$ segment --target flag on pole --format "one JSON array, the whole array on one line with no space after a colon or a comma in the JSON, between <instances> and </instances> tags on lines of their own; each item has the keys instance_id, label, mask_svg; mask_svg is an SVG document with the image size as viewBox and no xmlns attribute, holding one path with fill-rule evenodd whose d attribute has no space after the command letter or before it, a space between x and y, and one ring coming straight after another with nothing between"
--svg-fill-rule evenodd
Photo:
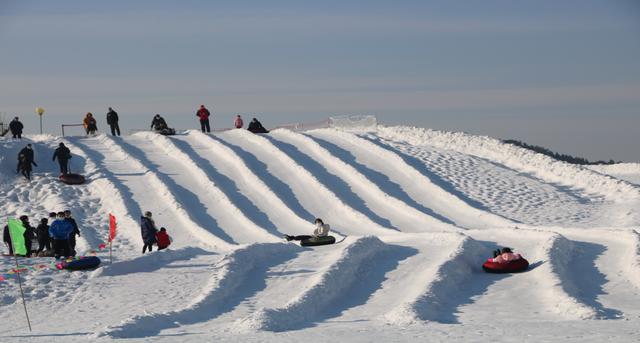
<instances>
[{"instance_id":1,"label":"flag on pole","mask_svg":"<svg viewBox=\"0 0 640 343\"><path fill-rule=\"evenodd\" d=\"M10 218L8 221L8 226L11 239L11 243L13 248L14 255L26 255L27 251L24 237L24 233L26 230L20 220Z\"/></svg>"},{"instance_id":2,"label":"flag on pole","mask_svg":"<svg viewBox=\"0 0 640 343\"><path fill-rule=\"evenodd\" d=\"M109 221L110 229L109 238L109 242L111 242L115 239L116 235L116 217L111 214L109 214Z\"/></svg>"}]
</instances>

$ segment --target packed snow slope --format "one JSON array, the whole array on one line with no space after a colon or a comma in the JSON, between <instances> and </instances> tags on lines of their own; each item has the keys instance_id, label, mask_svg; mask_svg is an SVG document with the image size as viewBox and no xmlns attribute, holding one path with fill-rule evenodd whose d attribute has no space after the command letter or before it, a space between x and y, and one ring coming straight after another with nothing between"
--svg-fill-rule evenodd
<instances>
[{"instance_id":1,"label":"packed snow slope","mask_svg":"<svg viewBox=\"0 0 640 343\"><path fill-rule=\"evenodd\" d=\"M239 129L211 135L191 130L167 137L144 131L128 136L57 137L39 134L22 140L0 138L0 215L3 221L27 214L33 226L49 212L70 209L80 226L79 252L95 250L107 237L109 212L118 218L118 233L110 264L108 250L97 251L104 264L94 271L72 272L50 269L51 258L22 258L17 262L29 270L20 274L33 331L28 330L13 258L2 256L0 264L0 342L140 341L187 342L232 341L462 341L602 341L629 342L640 340L640 169L637 164L585 168L560 162L492 138L417 128L379 126L375 132L349 132L331 129L297 132L281 129L260 136ZM532 265L526 273L498 275L484 273L480 267L494 249L508 245L523 254ZM157 225L166 227L174 241L169 249L142 255L139 221L143 211L151 211ZM310 234L316 216L330 224L338 244L307 249L282 239L283 234ZM69 186L57 181L58 165L50 159L60 141L72 149L71 170L86 175L86 185ZM30 182L15 173L17 152L28 143L33 144L38 165Z\"/></svg>"}]
</instances>

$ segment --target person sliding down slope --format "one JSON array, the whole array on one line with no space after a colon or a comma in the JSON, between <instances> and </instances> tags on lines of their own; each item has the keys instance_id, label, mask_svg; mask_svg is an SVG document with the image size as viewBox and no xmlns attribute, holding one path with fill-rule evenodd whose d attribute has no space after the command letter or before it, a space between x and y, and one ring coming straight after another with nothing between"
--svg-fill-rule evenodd
<instances>
[{"instance_id":1,"label":"person sliding down slope","mask_svg":"<svg viewBox=\"0 0 640 343\"><path fill-rule=\"evenodd\" d=\"M515 253L512 252L510 248L506 247L505 247L500 251L495 251L494 254L494 258L489 260L492 262L499 263L505 263L521 259L523 257L519 254Z\"/></svg>"},{"instance_id":2,"label":"person sliding down slope","mask_svg":"<svg viewBox=\"0 0 640 343\"><path fill-rule=\"evenodd\" d=\"M320 218L316 218L315 221L316 228L314 230L312 235L297 235L299 236L284 235L284 238L288 241L294 240L299 241L328 236L330 228L330 224L325 224Z\"/></svg>"}]
</instances>

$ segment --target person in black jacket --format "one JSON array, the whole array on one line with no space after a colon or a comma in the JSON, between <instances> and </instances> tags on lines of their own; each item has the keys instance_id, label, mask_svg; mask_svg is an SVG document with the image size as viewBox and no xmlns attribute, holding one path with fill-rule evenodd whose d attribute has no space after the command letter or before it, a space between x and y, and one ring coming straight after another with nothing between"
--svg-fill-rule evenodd
<instances>
[{"instance_id":1,"label":"person in black jacket","mask_svg":"<svg viewBox=\"0 0 640 343\"><path fill-rule=\"evenodd\" d=\"M11 132L13 136L13 138L17 138L21 139L22 132L24 127L22 123L20 122L18 117L16 117L10 122L9 127Z\"/></svg>"},{"instance_id":2,"label":"person in black jacket","mask_svg":"<svg viewBox=\"0 0 640 343\"><path fill-rule=\"evenodd\" d=\"M147 248L151 253L153 244L156 243L156 234L158 231L155 224L154 220L152 218L152 214L150 211L146 211L141 219L141 233L143 241L144 246L142 252L144 254Z\"/></svg>"},{"instance_id":3,"label":"person in black jacket","mask_svg":"<svg viewBox=\"0 0 640 343\"><path fill-rule=\"evenodd\" d=\"M254 133L268 133L268 132L259 121L255 118L253 118L251 122L249 124L247 130Z\"/></svg>"},{"instance_id":4,"label":"person in black jacket","mask_svg":"<svg viewBox=\"0 0 640 343\"><path fill-rule=\"evenodd\" d=\"M46 249L47 251L51 250L51 244L49 234L49 227L47 218L42 218L40 223L36 229L36 233L38 241L39 246L36 252L38 254Z\"/></svg>"},{"instance_id":5,"label":"person in black jacket","mask_svg":"<svg viewBox=\"0 0 640 343\"><path fill-rule=\"evenodd\" d=\"M3 241L8 247L9 251L9 255L13 255L13 247L11 242L11 238L9 230L8 225L5 225L3 229Z\"/></svg>"},{"instance_id":6,"label":"person in black jacket","mask_svg":"<svg viewBox=\"0 0 640 343\"><path fill-rule=\"evenodd\" d=\"M71 256L76 256L77 253L75 249L76 245L76 236L80 236L80 232L77 223L73 217L72 218L70 210L65 210L64 213L65 217L64 219L69 222L70 222L73 228L73 230L69 236L69 243Z\"/></svg>"},{"instance_id":7,"label":"person in black jacket","mask_svg":"<svg viewBox=\"0 0 640 343\"><path fill-rule=\"evenodd\" d=\"M30 257L32 253L32 241L36 238L35 229L30 225L29 221L28 216L24 215L20 217L20 219L25 229L26 229L23 235L24 237L25 244L26 250L26 257Z\"/></svg>"},{"instance_id":8,"label":"person in black jacket","mask_svg":"<svg viewBox=\"0 0 640 343\"><path fill-rule=\"evenodd\" d=\"M71 157L72 157L69 149L61 142L58 147L55 151L53 155L53 160L55 161L57 157L60 166L60 170L61 174L67 174L68 172L68 162Z\"/></svg>"},{"instance_id":9,"label":"person in black jacket","mask_svg":"<svg viewBox=\"0 0 640 343\"><path fill-rule=\"evenodd\" d=\"M21 149L18 155L18 163L16 173L22 171L22 174L30 180L30 173L32 169L31 167L32 165L37 166L34 160L34 153L31 144L27 144L26 148Z\"/></svg>"},{"instance_id":10,"label":"person in black jacket","mask_svg":"<svg viewBox=\"0 0 640 343\"><path fill-rule=\"evenodd\" d=\"M168 126L165 120L158 114L156 114L153 119L151 125L151 129L158 131L162 131L164 129L168 128Z\"/></svg>"},{"instance_id":11,"label":"person in black jacket","mask_svg":"<svg viewBox=\"0 0 640 343\"><path fill-rule=\"evenodd\" d=\"M110 127L112 135L115 136L117 132L117 136L120 136L120 130L118 122L119 120L117 112L116 112L110 107L107 109L109 110L106 116L106 118L107 122Z\"/></svg>"}]
</instances>

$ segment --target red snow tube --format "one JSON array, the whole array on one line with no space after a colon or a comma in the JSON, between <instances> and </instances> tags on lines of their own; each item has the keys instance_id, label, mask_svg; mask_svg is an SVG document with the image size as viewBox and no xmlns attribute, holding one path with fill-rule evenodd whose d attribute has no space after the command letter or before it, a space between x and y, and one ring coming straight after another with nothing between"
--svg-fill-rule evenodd
<instances>
[{"instance_id":1,"label":"red snow tube","mask_svg":"<svg viewBox=\"0 0 640 343\"><path fill-rule=\"evenodd\" d=\"M529 264L527 260L521 257L520 259L504 263L500 263L488 261L483 264L483 268L485 272L492 273L515 273L524 271L528 268Z\"/></svg>"},{"instance_id":2,"label":"red snow tube","mask_svg":"<svg viewBox=\"0 0 640 343\"><path fill-rule=\"evenodd\" d=\"M63 174L59 176L59 180L63 182L64 183L71 185L83 184L85 181L85 179L83 175L70 173L68 174Z\"/></svg>"}]
</instances>

